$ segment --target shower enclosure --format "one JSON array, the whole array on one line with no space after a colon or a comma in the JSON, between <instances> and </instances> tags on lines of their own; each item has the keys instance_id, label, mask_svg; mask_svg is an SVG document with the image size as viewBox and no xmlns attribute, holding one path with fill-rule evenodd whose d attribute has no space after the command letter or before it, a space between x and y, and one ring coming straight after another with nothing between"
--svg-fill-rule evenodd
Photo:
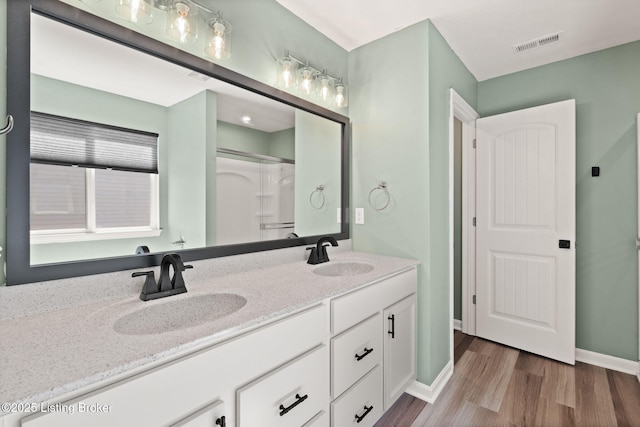
<instances>
[{"instance_id":1,"label":"shower enclosure","mask_svg":"<svg viewBox=\"0 0 640 427\"><path fill-rule=\"evenodd\" d=\"M295 167L293 160L223 148L218 148L216 162L216 203L218 207L216 219L216 245L222 245L286 238L294 232L294 201Z\"/></svg>"}]
</instances>

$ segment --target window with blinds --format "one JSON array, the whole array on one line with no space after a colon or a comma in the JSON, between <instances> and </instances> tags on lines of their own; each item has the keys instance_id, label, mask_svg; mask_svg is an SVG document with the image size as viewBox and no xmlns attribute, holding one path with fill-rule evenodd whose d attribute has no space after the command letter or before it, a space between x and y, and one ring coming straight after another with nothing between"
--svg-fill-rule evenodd
<instances>
[{"instance_id":1,"label":"window with blinds","mask_svg":"<svg viewBox=\"0 0 640 427\"><path fill-rule=\"evenodd\" d=\"M32 243L47 243L137 236L159 234L159 224L157 155L158 135L151 133L121 128L41 113L31 112L30 214Z\"/></svg>"}]
</instances>

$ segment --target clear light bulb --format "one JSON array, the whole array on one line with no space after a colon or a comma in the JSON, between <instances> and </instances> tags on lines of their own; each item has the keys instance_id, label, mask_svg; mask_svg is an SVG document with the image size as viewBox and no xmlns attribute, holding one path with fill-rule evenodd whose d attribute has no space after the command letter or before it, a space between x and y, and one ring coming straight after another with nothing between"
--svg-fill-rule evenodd
<instances>
[{"instance_id":1,"label":"clear light bulb","mask_svg":"<svg viewBox=\"0 0 640 427\"><path fill-rule=\"evenodd\" d=\"M306 95L310 95L312 90L312 74L311 70L307 69L303 69L301 75L302 76L301 89L302 93Z\"/></svg>"},{"instance_id":2,"label":"clear light bulb","mask_svg":"<svg viewBox=\"0 0 640 427\"><path fill-rule=\"evenodd\" d=\"M176 20L175 27L177 28L179 35L179 41L182 43L186 43L189 32L190 34L191 29L190 25L186 18L188 11L188 7L185 5L186 11L182 10L178 10L178 17Z\"/></svg>"},{"instance_id":3,"label":"clear light bulb","mask_svg":"<svg viewBox=\"0 0 640 427\"><path fill-rule=\"evenodd\" d=\"M196 39L197 35L196 9L192 10L187 2L177 2L172 9L168 12L167 21L167 29L166 33L168 37L180 43L185 44L190 43Z\"/></svg>"},{"instance_id":4,"label":"clear light bulb","mask_svg":"<svg viewBox=\"0 0 640 427\"><path fill-rule=\"evenodd\" d=\"M285 88L290 88L293 82L293 75L291 71L291 61L287 60L283 60L283 67L282 78L284 85Z\"/></svg>"},{"instance_id":5,"label":"clear light bulb","mask_svg":"<svg viewBox=\"0 0 640 427\"><path fill-rule=\"evenodd\" d=\"M320 97L323 102L327 102L330 95L329 81L328 78L322 78L321 81Z\"/></svg>"},{"instance_id":6,"label":"clear light bulb","mask_svg":"<svg viewBox=\"0 0 640 427\"><path fill-rule=\"evenodd\" d=\"M130 22L137 24L150 24L153 18L151 8L142 0L119 0L116 6L116 11L121 17Z\"/></svg>"},{"instance_id":7,"label":"clear light bulb","mask_svg":"<svg viewBox=\"0 0 640 427\"><path fill-rule=\"evenodd\" d=\"M216 22L213 27L214 33L213 43L214 51L214 59L221 59L225 47L224 38L225 25L219 22Z\"/></svg>"},{"instance_id":8,"label":"clear light bulb","mask_svg":"<svg viewBox=\"0 0 640 427\"><path fill-rule=\"evenodd\" d=\"M337 94L336 95L335 100L336 106L341 107L347 106L346 105L346 98L344 92L345 87L341 85L336 87Z\"/></svg>"}]
</instances>

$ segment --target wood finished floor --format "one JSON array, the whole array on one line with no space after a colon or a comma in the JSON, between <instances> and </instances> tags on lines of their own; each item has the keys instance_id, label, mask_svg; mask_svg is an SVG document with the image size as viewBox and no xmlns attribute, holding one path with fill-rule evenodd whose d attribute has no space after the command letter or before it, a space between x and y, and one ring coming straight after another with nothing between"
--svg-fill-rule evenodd
<instances>
[{"instance_id":1,"label":"wood finished floor","mask_svg":"<svg viewBox=\"0 0 640 427\"><path fill-rule=\"evenodd\" d=\"M469 426L529 426L552 427L578 426L583 427L640 426L640 382L634 376L578 362L574 367L454 331L454 374L434 405L430 405L405 393L374 427Z\"/></svg>"}]
</instances>

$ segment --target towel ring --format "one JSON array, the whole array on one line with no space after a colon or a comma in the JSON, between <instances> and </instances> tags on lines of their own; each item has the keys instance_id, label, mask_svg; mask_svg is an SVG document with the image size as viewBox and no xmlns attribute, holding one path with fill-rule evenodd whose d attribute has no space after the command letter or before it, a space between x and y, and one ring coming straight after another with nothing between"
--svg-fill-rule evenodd
<instances>
[{"instance_id":1,"label":"towel ring","mask_svg":"<svg viewBox=\"0 0 640 427\"><path fill-rule=\"evenodd\" d=\"M4 129L0 129L0 135L6 134L10 132L13 128L14 122L13 116L12 115L8 115L7 118L7 124Z\"/></svg>"},{"instance_id":2,"label":"towel ring","mask_svg":"<svg viewBox=\"0 0 640 427\"><path fill-rule=\"evenodd\" d=\"M324 185L320 185L315 188L315 189L311 194L309 200L312 207L317 210L321 210L323 207L325 203L325 196L323 190L324 192L325 187ZM318 207L318 202L314 203L314 195L316 199L320 200L319 205Z\"/></svg>"},{"instance_id":3,"label":"towel ring","mask_svg":"<svg viewBox=\"0 0 640 427\"><path fill-rule=\"evenodd\" d=\"M381 181L378 186L374 188L369 192L368 199L370 205L374 210L379 211L386 209L389 206L391 198L389 191L387 189L387 184L385 181ZM372 195L378 190L383 191L386 197L386 201L382 207L376 207L372 201Z\"/></svg>"}]
</instances>

